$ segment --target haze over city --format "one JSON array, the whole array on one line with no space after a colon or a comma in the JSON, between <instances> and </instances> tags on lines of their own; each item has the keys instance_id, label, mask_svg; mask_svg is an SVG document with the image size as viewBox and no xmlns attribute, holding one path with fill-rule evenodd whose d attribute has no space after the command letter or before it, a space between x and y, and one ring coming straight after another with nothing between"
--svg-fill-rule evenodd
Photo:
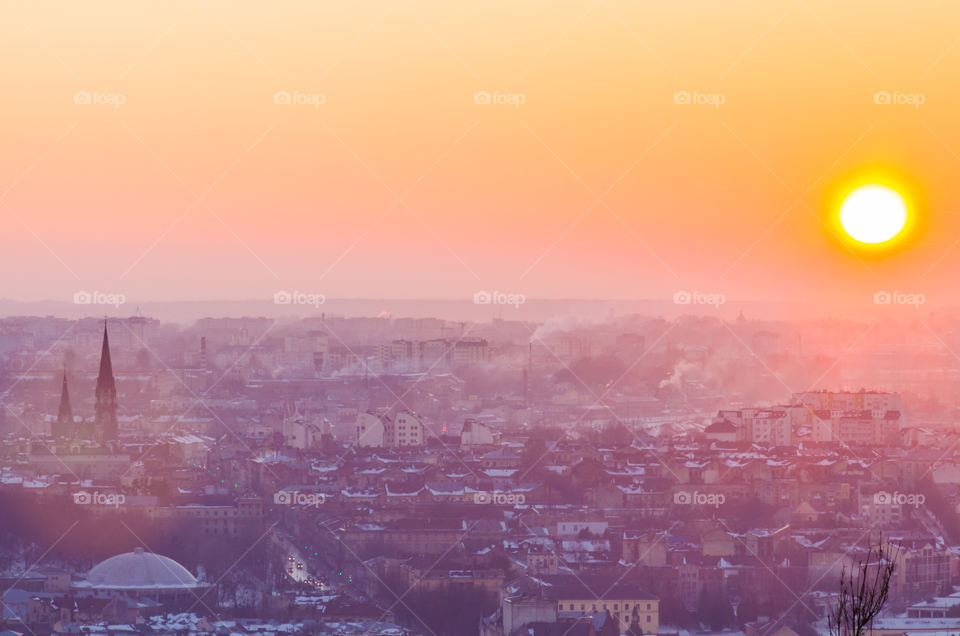
<instances>
[{"instance_id":1,"label":"haze over city","mask_svg":"<svg viewBox=\"0 0 960 636\"><path fill-rule=\"evenodd\" d=\"M0 260L7 273L0 282L0 636L642 636L956 636L960 629L960 294L953 280L960 258L959 6L940 2L530 0L473 4L433 0L249 3L202 0L157 3L0 1Z\"/></svg>"}]
</instances>

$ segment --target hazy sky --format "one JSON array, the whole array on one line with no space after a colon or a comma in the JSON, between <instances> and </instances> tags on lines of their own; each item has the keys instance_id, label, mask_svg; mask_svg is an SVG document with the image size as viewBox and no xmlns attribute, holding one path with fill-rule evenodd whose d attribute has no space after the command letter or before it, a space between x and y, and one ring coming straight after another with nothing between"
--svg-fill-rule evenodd
<instances>
[{"instance_id":1,"label":"hazy sky","mask_svg":"<svg viewBox=\"0 0 960 636\"><path fill-rule=\"evenodd\" d=\"M330 296L470 298L479 288L521 293L529 297L668 297L680 288L722 293L731 298L835 303L852 298L868 303L876 289L921 292L935 302L957 302L954 272L960 262L958 202L960 6L947 2L853 1L496 1L477 3L417 0L345 2L62 2L3 0L0 11L0 255L5 268L0 297L69 300L78 289L123 293L131 299L267 298L280 288ZM919 220L895 250L854 254L832 234L833 200L857 181L876 178L903 188ZM875 104L874 92L882 90L920 104ZM507 103L476 104L475 92L488 91ZM705 104L676 104L674 94L683 89ZM306 103L275 103L278 90ZM87 91L93 104L74 103L77 91Z\"/></svg>"}]
</instances>

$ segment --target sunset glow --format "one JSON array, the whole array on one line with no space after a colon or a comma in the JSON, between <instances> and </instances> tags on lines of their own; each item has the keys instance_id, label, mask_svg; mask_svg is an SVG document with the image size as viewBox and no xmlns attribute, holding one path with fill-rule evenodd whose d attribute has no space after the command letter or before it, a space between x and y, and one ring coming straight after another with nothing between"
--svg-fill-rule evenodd
<instances>
[{"instance_id":1,"label":"sunset glow","mask_svg":"<svg viewBox=\"0 0 960 636\"><path fill-rule=\"evenodd\" d=\"M607 1L603 3L494 2L473 6L430 0L403 2L245 4L172 2L143 7L113 0L79 4L11 0L0 13L0 55L23 63L1 65L4 95L0 160L0 259L10 268L30 268L34 276L0 282L0 296L27 301L69 299L78 288L123 293L131 301L265 298L278 288L302 289L331 297L467 299L476 289L495 288L533 298L669 298L678 288L706 286L731 298L788 302L798 294L842 300L879 277L901 286L924 275L924 284L953 295L952 272L960 261L948 237L960 230L960 193L954 185L960 141L955 122L960 93L952 79L960 65L955 29L960 7L929 1L903 6L826 2L723 3ZM836 203L827 191L867 165L916 177L928 208L868 270L847 249L837 249ZM382 259L391 264L384 271L369 264Z\"/></svg>"},{"instance_id":2,"label":"sunset glow","mask_svg":"<svg viewBox=\"0 0 960 636\"><path fill-rule=\"evenodd\" d=\"M960 636L960 125L960 3L941 0L271 0L0 0L0 349L0 636Z\"/></svg>"},{"instance_id":3,"label":"sunset glow","mask_svg":"<svg viewBox=\"0 0 960 636\"><path fill-rule=\"evenodd\" d=\"M893 239L899 234L906 224L908 212L904 198L889 188L877 185L868 185L856 189L844 201L840 210L840 223L851 238L862 243L875 244L884 243Z\"/></svg>"}]
</instances>

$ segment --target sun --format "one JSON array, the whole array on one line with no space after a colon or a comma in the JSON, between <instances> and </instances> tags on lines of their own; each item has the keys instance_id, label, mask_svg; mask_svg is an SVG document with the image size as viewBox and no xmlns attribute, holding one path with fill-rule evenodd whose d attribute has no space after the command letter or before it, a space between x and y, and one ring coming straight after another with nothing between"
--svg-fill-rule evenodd
<instances>
[{"instance_id":1,"label":"sun","mask_svg":"<svg viewBox=\"0 0 960 636\"><path fill-rule=\"evenodd\" d=\"M844 231L855 241L868 244L878 244L885 243L896 237L906 226L908 218L908 209L904 198L897 192L890 188L875 184L859 186L845 198L840 207L839 220Z\"/></svg>"}]
</instances>

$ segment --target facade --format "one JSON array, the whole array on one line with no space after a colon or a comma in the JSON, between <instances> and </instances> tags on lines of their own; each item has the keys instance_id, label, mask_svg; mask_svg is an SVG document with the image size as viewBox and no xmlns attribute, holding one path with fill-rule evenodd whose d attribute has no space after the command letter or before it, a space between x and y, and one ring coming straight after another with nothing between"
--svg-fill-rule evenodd
<instances>
[{"instance_id":1,"label":"facade","mask_svg":"<svg viewBox=\"0 0 960 636\"><path fill-rule=\"evenodd\" d=\"M733 423L726 419L718 419L704 429L705 438L709 440L728 443L734 443L738 441L738 432L737 428Z\"/></svg>"},{"instance_id":2,"label":"facade","mask_svg":"<svg viewBox=\"0 0 960 636\"><path fill-rule=\"evenodd\" d=\"M504 634L513 634L526 624L574 621L609 614L619 628L619 633L627 633L632 624L637 624L644 634L659 633L659 599L636 585L623 582L614 577L591 575L579 576L564 574L550 576L534 577L528 576L512 582L504 588L502 606Z\"/></svg>"},{"instance_id":3,"label":"facade","mask_svg":"<svg viewBox=\"0 0 960 636\"><path fill-rule=\"evenodd\" d=\"M600 536L606 532L609 525L607 521L561 521L557 523L556 535L563 537L571 537L576 536L580 533L585 531L593 535Z\"/></svg>"},{"instance_id":4,"label":"facade","mask_svg":"<svg viewBox=\"0 0 960 636\"><path fill-rule=\"evenodd\" d=\"M454 345L450 354L450 362L455 366L473 364L488 361L488 344L486 340L478 338L466 338L457 340Z\"/></svg>"},{"instance_id":5,"label":"facade","mask_svg":"<svg viewBox=\"0 0 960 636\"><path fill-rule=\"evenodd\" d=\"M747 410L745 424L749 426L750 436L749 441L769 446L786 446L791 444L792 440L791 423L785 410L756 409Z\"/></svg>"},{"instance_id":6,"label":"facade","mask_svg":"<svg viewBox=\"0 0 960 636\"><path fill-rule=\"evenodd\" d=\"M462 539L468 531L468 527L464 521L451 521L405 519L385 526L366 524L360 524L345 531L342 540L361 555L374 550L381 550L394 555L441 555L460 551Z\"/></svg>"},{"instance_id":7,"label":"facade","mask_svg":"<svg viewBox=\"0 0 960 636\"><path fill-rule=\"evenodd\" d=\"M532 623L557 623L557 604L549 599L541 598L534 596L518 595L505 597L502 603L503 634L513 634L524 625Z\"/></svg>"},{"instance_id":8,"label":"facade","mask_svg":"<svg viewBox=\"0 0 960 636\"><path fill-rule=\"evenodd\" d=\"M493 595L497 594L503 585L504 579L502 570L443 570L430 568L425 570L413 569L409 572L410 587L421 592L444 591L463 591L477 589L485 591Z\"/></svg>"},{"instance_id":9,"label":"facade","mask_svg":"<svg viewBox=\"0 0 960 636\"><path fill-rule=\"evenodd\" d=\"M173 507L154 507L147 510L148 516L156 521L169 520L187 520L197 524L200 533L207 536L237 537L244 528L259 527L263 518L263 500L258 497L240 497L236 506L220 505L185 505Z\"/></svg>"},{"instance_id":10,"label":"facade","mask_svg":"<svg viewBox=\"0 0 960 636\"><path fill-rule=\"evenodd\" d=\"M388 415L381 415L370 412L359 413L356 420L355 429L357 445L363 447L388 448L397 448L420 447L425 445L426 433L425 427L418 415L408 411L401 411L392 418Z\"/></svg>"},{"instance_id":11,"label":"facade","mask_svg":"<svg viewBox=\"0 0 960 636\"><path fill-rule=\"evenodd\" d=\"M662 534L654 532L639 534L625 533L622 538L622 560L628 563L653 567L661 567L667 564L667 545Z\"/></svg>"},{"instance_id":12,"label":"facade","mask_svg":"<svg viewBox=\"0 0 960 636\"><path fill-rule=\"evenodd\" d=\"M815 410L823 410L837 412L860 411L864 410L895 411L902 411L902 401L899 393L891 393L861 390L857 392L811 391L792 394L792 402L810 407Z\"/></svg>"},{"instance_id":13,"label":"facade","mask_svg":"<svg viewBox=\"0 0 960 636\"><path fill-rule=\"evenodd\" d=\"M43 474L61 474L66 470L71 476L75 475L83 479L100 479L117 478L128 471L132 462L129 454L114 452L98 447L86 445L82 441L74 447L56 450L40 444L33 445L27 458L27 465Z\"/></svg>"},{"instance_id":14,"label":"facade","mask_svg":"<svg viewBox=\"0 0 960 636\"><path fill-rule=\"evenodd\" d=\"M736 410L720 410L713 423L703 431L708 440L727 442L747 442L771 447L788 446L798 442L837 443L857 446L899 444L904 425L900 394L863 391L857 393L815 391L793 394L790 404L771 408L748 408Z\"/></svg>"},{"instance_id":15,"label":"facade","mask_svg":"<svg viewBox=\"0 0 960 636\"><path fill-rule=\"evenodd\" d=\"M549 575L558 574L560 562L560 558L555 552L540 544L532 544L527 547L525 563L527 568L527 573L533 575Z\"/></svg>"},{"instance_id":16,"label":"facade","mask_svg":"<svg viewBox=\"0 0 960 636\"><path fill-rule=\"evenodd\" d=\"M786 446L792 444L792 421L786 409L749 408L737 410L721 410L712 425L705 430L708 438L720 441L734 441L749 442L767 446ZM737 434L732 434L731 427L735 430Z\"/></svg>"},{"instance_id":17,"label":"facade","mask_svg":"<svg viewBox=\"0 0 960 636\"><path fill-rule=\"evenodd\" d=\"M924 595L933 595L945 591L946 583L951 580L951 552L946 548L934 546L932 542L908 546L900 545L896 553L896 566L892 583L892 592L894 596L906 597Z\"/></svg>"},{"instance_id":18,"label":"facade","mask_svg":"<svg viewBox=\"0 0 960 636\"><path fill-rule=\"evenodd\" d=\"M421 341L416 341L405 339L398 339L378 346L376 355L383 367L398 372L423 372L438 368L469 365L489 361L489 349L487 340L480 338L462 338L456 339L438 338Z\"/></svg>"},{"instance_id":19,"label":"facade","mask_svg":"<svg viewBox=\"0 0 960 636\"><path fill-rule=\"evenodd\" d=\"M394 447L423 446L425 442L425 432L423 423L418 416L410 412L400 412L394 419L391 426L386 427L387 440L390 446Z\"/></svg>"},{"instance_id":20,"label":"facade","mask_svg":"<svg viewBox=\"0 0 960 636\"><path fill-rule=\"evenodd\" d=\"M495 444L494 436L490 429L482 423L472 419L469 419L464 422L461 432L461 447L466 448L474 446L489 446Z\"/></svg>"},{"instance_id":21,"label":"facade","mask_svg":"<svg viewBox=\"0 0 960 636\"><path fill-rule=\"evenodd\" d=\"M188 533L206 536L227 537L238 537L244 530L253 529L257 532L262 532L264 509L263 499L259 497L239 497L235 505L186 504L182 505L158 505L156 496L132 496L125 499L123 506L109 505L91 505L90 512L96 515L114 515L126 512L134 512L142 514L154 524L165 529L173 527L185 528ZM73 496L85 495L87 502L98 494L82 491Z\"/></svg>"},{"instance_id":22,"label":"facade","mask_svg":"<svg viewBox=\"0 0 960 636\"><path fill-rule=\"evenodd\" d=\"M326 431L327 427L318 422L312 421L302 417L291 417L284 420L282 427L284 442L286 446L297 449L304 450L319 447Z\"/></svg>"},{"instance_id":23,"label":"facade","mask_svg":"<svg viewBox=\"0 0 960 636\"><path fill-rule=\"evenodd\" d=\"M900 393L862 391L856 392L811 391L793 394L792 405L804 407L808 413L806 420L812 430L812 442L838 442L851 445L899 444L901 432L905 427Z\"/></svg>"},{"instance_id":24,"label":"facade","mask_svg":"<svg viewBox=\"0 0 960 636\"><path fill-rule=\"evenodd\" d=\"M361 447L375 447L379 448L385 446L385 424L383 418L374 413L366 412L358 413L355 426L356 440L357 445Z\"/></svg>"}]
</instances>

